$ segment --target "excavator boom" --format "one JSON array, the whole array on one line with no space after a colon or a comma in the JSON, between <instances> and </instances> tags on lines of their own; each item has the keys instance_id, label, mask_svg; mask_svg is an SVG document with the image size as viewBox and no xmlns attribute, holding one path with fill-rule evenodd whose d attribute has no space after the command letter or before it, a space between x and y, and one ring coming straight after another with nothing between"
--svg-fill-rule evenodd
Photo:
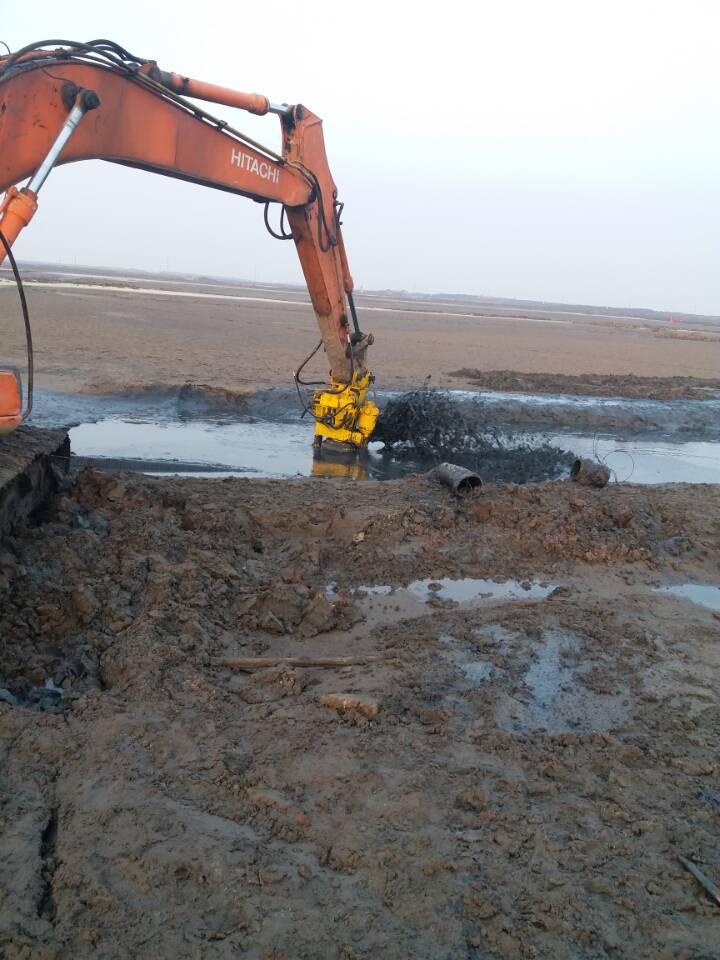
<instances>
[{"instance_id":1,"label":"excavator boom","mask_svg":"<svg viewBox=\"0 0 720 960\"><path fill-rule=\"evenodd\" d=\"M337 191L327 162L321 120L302 105L273 104L265 96L240 92L161 70L154 61L134 57L117 44L102 40L84 44L53 40L34 44L0 59L0 190L7 191L0 207L0 230L6 242L0 246L0 261L36 212L40 188L55 165L90 159L101 159L251 198L266 205L265 218L269 229L267 204L281 204L291 230L281 236L295 243L330 367L331 387L314 395L311 411L316 421L316 446L324 437L362 447L374 429L378 409L365 397L373 378L366 368L366 352L373 339L360 333L352 299L353 286L341 232ZM278 153L254 141L196 105L196 98L261 114L274 113L280 118L282 142ZM19 424L17 373L7 367L0 369L0 428Z\"/></svg>"}]
</instances>

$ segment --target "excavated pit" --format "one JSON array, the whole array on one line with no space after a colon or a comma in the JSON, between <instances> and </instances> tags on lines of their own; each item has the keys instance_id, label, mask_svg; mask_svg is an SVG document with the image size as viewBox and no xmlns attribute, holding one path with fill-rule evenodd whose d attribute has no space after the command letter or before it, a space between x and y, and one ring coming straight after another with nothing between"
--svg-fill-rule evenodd
<instances>
[{"instance_id":1,"label":"excavated pit","mask_svg":"<svg viewBox=\"0 0 720 960\"><path fill-rule=\"evenodd\" d=\"M21 427L13 433L0 438L0 536L41 508L51 494L57 490L64 474L68 472L70 461L70 443L66 431Z\"/></svg>"}]
</instances>

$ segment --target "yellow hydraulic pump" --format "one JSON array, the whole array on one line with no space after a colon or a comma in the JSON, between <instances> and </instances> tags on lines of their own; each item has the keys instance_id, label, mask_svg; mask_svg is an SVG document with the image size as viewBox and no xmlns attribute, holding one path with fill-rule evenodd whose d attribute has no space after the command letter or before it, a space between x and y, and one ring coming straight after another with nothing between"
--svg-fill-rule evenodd
<instances>
[{"instance_id":1,"label":"yellow hydraulic pump","mask_svg":"<svg viewBox=\"0 0 720 960\"><path fill-rule=\"evenodd\" d=\"M365 398L373 379L369 372L353 374L350 384L343 383L331 377L331 387L314 392L311 409L316 423L314 446L319 449L324 439L329 439L339 443L361 448L365 446L373 432L379 415L379 409L373 401Z\"/></svg>"}]
</instances>

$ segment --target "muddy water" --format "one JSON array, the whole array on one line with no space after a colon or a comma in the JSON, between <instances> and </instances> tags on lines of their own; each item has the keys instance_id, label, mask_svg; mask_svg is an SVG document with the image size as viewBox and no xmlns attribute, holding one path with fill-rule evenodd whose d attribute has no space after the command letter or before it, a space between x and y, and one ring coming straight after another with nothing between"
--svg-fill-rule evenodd
<instances>
[{"instance_id":1,"label":"muddy water","mask_svg":"<svg viewBox=\"0 0 720 960\"><path fill-rule=\"evenodd\" d=\"M168 422L126 421L119 417L74 427L70 433L72 451L79 456L121 461L126 459L154 461L152 472L157 472L157 463L164 461L168 472L197 472L193 467L215 467L240 476L283 477L309 474L312 464L312 424L303 422L295 425L268 422L212 423L206 421Z\"/></svg>"},{"instance_id":2,"label":"muddy water","mask_svg":"<svg viewBox=\"0 0 720 960\"><path fill-rule=\"evenodd\" d=\"M495 581L483 578L442 578L438 580L429 579L412 581L406 587L398 588L385 584L358 587L359 596L366 595L373 597L381 596L392 597L398 604L402 601L409 602L417 609L422 609L416 605L418 600L426 604L434 600L450 600L462 605L492 600L544 599L555 589L555 584L536 583L528 581L522 582L513 579L504 581ZM328 589L328 596L334 596L336 588L332 584Z\"/></svg>"},{"instance_id":3,"label":"muddy water","mask_svg":"<svg viewBox=\"0 0 720 960\"><path fill-rule=\"evenodd\" d=\"M418 459L400 461L382 452L381 446L373 443L364 460L314 461L311 447L313 427L308 421L214 423L209 421L159 422L111 418L94 423L86 423L72 429L70 434L73 453L113 469L143 469L147 472L159 472L268 477L317 476L347 476L357 479L386 479L430 469L434 464ZM553 444L583 456L599 455L613 471L613 479L643 484L680 482L720 483L720 443L698 441L681 443L628 440L578 435L556 435L549 438Z\"/></svg>"},{"instance_id":4,"label":"muddy water","mask_svg":"<svg viewBox=\"0 0 720 960\"><path fill-rule=\"evenodd\" d=\"M543 729L552 734L575 731L607 730L613 728L627 716L630 699L615 695L598 694L578 681L589 667L577 664L581 650L577 637L564 631L550 630L543 633L542 641L534 649L534 658L521 679L517 692L500 692L495 709L495 718L499 726L509 732L531 732Z\"/></svg>"},{"instance_id":5,"label":"muddy water","mask_svg":"<svg viewBox=\"0 0 720 960\"><path fill-rule=\"evenodd\" d=\"M720 586L707 584L686 583L658 588L657 592L669 594L689 600L694 604L708 608L714 611L720 611Z\"/></svg>"},{"instance_id":6,"label":"muddy water","mask_svg":"<svg viewBox=\"0 0 720 960\"><path fill-rule=\"evenodd\" d=\"M421 580L410 583L407 590L427 601L433 598L453 600L460 603L478 599L537 599L547 597L555 586L528 582L523 583L513 580L498 582L486 579L470 578L457 579L443 578L439 580Z\"/></svg>"},{"instance_id":7,"label":"muddy water","mask_svg":"<svg viewBox=\"0 0 720 960\"><path fill-rule=\"evenodd\" d=\"M266 390L232 402L199 388L148 389L144 392L102 397L38 392L32 422L42 426L77 425L70 431L73 453L107 468L215 476L220 474L263 477L322 476L386 479L429 469L434 464L421 458L400 460L373 443L364 460L314 461L311 452L312 422L299 419L294 399L286 389ZM614 479L636 483L696 482L720 484L720 417L715 401L630 401L619 398L525 396L454 391L452 395L471 409L477 405L499 428L544 430L542 436L552 444L581 456L601 456L612 470Z\"/></svg>"},{"instance_id":8,"label":"muddy water","mask_svg":"<svg viewBox=\"0 0 720 960\"><path fill-rule=\"evenodd\" d=\"M312 451L313 423L306 421L291 423L264 421L257 422L213 423L206 421L172 422L157 423L114 418L77 426L70 431L72 452L82 461L79 465L104 466L111 469L199 476L240 476L264 478L288 478L296 476L342 477L353 479L392 479L427 467L422 464L400 463L382 454L375 445L361 458L350 455L314 460Z\"/></svg>"},{"instance_id":9,"label":"muddy water","mask_svg":"<svg viewBox=\"0 0 720 960\"><path fill-rule=\"evenodd\" d=\"M429 616L440 610L456 608L469 611L483 608L492 603L545 599L557 585L511 579L502 581L479 578L444 578L440 580L417 580L398 587L386 584L360 586L350 591L338 590L337 584L331 583L326 588L326 597L334 603L350 595L365 619L365 625L382 626ZM483 667L476 668L473 661L459 649L454 637L441 637L448 645L447 658L462 671L468 668L467 679L473 679L472 674L477 668L482 673ZM349 637L362 636L366 626L352 630Z\"/></svg>"},{"instance_id":10,"label":"muddy water","mask_svg":"<svg viewBox=\"0 0 720 960\"><path fill-rule=\"evenodd\" d=\"M601 460L611 469L611 479L619 482L646 483L672 483L681 482L704 483L720 483L720 442L696 441L679 442L642 440L625 440L602 435L556 434L549 437L551 443L573 450L577 456Z\"/></svg>"}]
</instances>

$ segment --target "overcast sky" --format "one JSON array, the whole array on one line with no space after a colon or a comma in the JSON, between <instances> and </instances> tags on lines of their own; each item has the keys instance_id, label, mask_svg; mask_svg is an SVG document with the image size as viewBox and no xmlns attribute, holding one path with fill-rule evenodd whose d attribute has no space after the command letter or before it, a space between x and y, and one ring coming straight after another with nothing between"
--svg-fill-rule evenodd
<instances>
[{"instance_id":1,"label":"overcast sky","mask_svg":"<svg viewBox=\"0 0 720 960\"><path fill-rule=\"evenodd\" d=\"M720 81L717 76L720 5L712 0L604 0L494 0L423 2L236 0L100 3L95 0L3 0L0 37L14 49L40 38L111 39L175 72L292 102L303 102L323 118L330 165L345 207L344 232L352 272L358 287L471 293L607 305L645 306L720 314ZM56 169L43 190L39 212L16 246L19 257L92 265L209 273L256 280L303 282L293 245L273 241L264 230L261 208L249 200L96 161ZM252 136L279 150L279 120L211 107Z\"/></svg>"}]
</instances>

